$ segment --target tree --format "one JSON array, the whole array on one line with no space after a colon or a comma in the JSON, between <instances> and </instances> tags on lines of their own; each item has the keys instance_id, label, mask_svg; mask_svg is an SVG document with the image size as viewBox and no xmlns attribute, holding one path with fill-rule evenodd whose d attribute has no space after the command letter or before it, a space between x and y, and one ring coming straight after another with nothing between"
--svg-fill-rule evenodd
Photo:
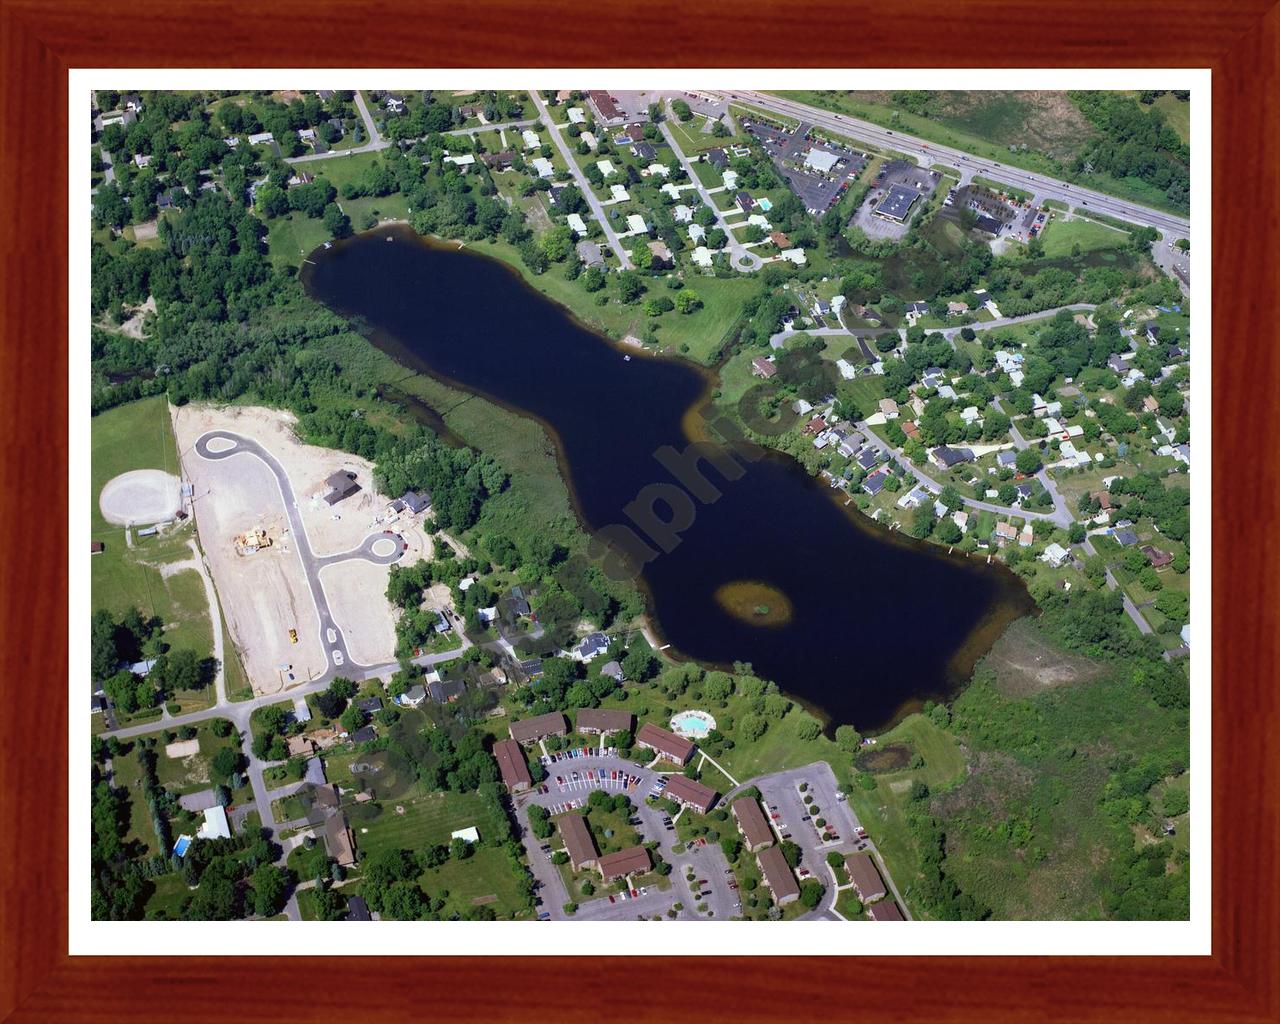
<instances>
[{"instance_id":1,"label":"tree","mask_svg":"<svg viewBox=\"0 0 1280 1024\"><path fill-rule=\"evenodd\" d=\"M644 293L645 287L640 275L633 271L623 271L617 276L619 299L626 304L631 304L637 301Z\"/></svg>"},{"instance_id":2,"label":"tree","mask_svg":"<svg viewBox=\"0 0 1280 1024\"><path fill-rule=\"evenodd\" d=\"M800 847L794 841L788 840L784 840L781 845L782 851L788 865L794 870L799 864L802 852Z\"/></svg>"},{"instance_id":3,"label":"tree","mask_svg":"<svg viewBox=\"0 0 1280 1024\"><path fill-rule=\"evenodd\" d=\"M685 288L677 292L675 299L675 308L682 314L689 314L702 307L702 299L694 289Z\"/></svg>"},{"instance_id":4,"label":"tree","mask_svg":"<svg viewBox=\"0 0 1280 1024\"><path fill-rule=\"evenodd\" d=\"M804 880L801 886L800 898L803 905L810 909L818 907L826 893L826 887L820 882L813 878Z\"/></svg>"},{"instance_id":5,"label":"tree","mask_svg":"<svg viewBox=\"0 0 1280 1024\"><path fill-rule=\"evenodd\" d=\"M335 203L329 203L323 210L323 223L327 231L335 238L346 238L351 232L351 226L349 218Z\"/></svg>"},{"instance_id":6,"label":"tree","mask_svg":"<svg viewBox=\"0 0 1280 1024\"><path fill-rule=\"evenodd\" d=\"M1015 459L1015 465L1019 473L1026 475L1031 475L1039 471L1042 465L1042 461L1038 450L1032 446L1019 451Z\"/></svg>"},{"instance_id":7,"label":"tree","mask_svg":"<svg viewBox=\"0 0 1280 1024\"><path fill-rule=\"evenodd\" d=\"M821 731L821 727L818 721L810 716L806 716L796 727L796 734L799 739L806 742L816 739Z\"/></svg>"},{"instance_id":8,"label":"tree","mask_svg":"<svg viewBox=\"0 0 1280 1024\"><path fill-rule=\"evenodd\" d=\"M285 870L273 864L265 863L256 869L250 879L253 895L254 912L261 917L269 917L278 913L283 909L288 886L288 880Z\"/></svg>"},{"instance_id":9,"label":"tree","mask_svg":"<svg viewBox=\"0 0 1280 1024\"><path fill-rule=\"evenodd\" d=\"M471 843L459 836L452 839L450 843L450 855L452 859L460 861L469 858L474 851L473 846Z\"/></svg>"},{"instance_id":10,"label":"tree","mask_svg":"<svg viewBox=\"0 0 1280 1024\"><path fill-rule=\"evenodd\" d=\"M857 752L860 747L862 738L860 734L852 725L840 725L835 732L835 740L837 745L841 750L851 753Z\"/></svg>"},{"instance_id":11,"label":"tree","mask_svg":"<svg viewBox=\"0 0 1280 1024\"><path fill-rule=\"evenodd\" d=\"M215 754L210 765L211 779L216 782L222 782L228 780L240 770L243 755L233 747L222 747Z\"/></svg>"},{"instance_id":12,"label":"tree","mask_svg":"<svg viewBox=\"0 0 1280 1024\"><path fill-rule=\"evenodd\" d=\"M676 98L671 103L672 110L681 122L686 122L690 120L692 116L692 111L688 103L682 99Z\"/></svg>"},{"instance_id":13,"label":"tree","mask_svg":"<svg viewBox=\"0 0 1280 1024\"><path fill-rule=\"evenodd\" d=\"M359 730L365 723L365 713L353 704L350 704L342 713L340 720L342 726L349 733L353 733Z\"/></svg>"}]
</instances>

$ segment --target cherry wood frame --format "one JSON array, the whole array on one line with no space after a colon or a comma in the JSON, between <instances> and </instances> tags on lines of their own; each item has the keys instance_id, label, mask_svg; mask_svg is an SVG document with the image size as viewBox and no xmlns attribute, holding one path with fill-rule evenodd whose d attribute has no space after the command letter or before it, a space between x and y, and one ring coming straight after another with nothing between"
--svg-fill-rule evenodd
<instances>
[{"instance_id":1,"label":"cherry wood frame","mask_svg":"<svg viewBox=\"0 0 1280 1024\"><path fill-rule=\"evenodd\" d=\"M606 1014L637 1023L689 1012L710 1020L849 1019L1024 1022L1052 1020L1280 1021L1277 704L1277 458L1273 427L1279 381L1274 301L1280 290L1277 256L1280 9L1268 1L1050 0L1046 2L919 0L900 12L861 0L803 0L783 7L752 0L722 7L654 0L643 5L495 2L460 8L437 0L400 9L363 0L252 2L0 0L0 104L1 314L0 419L9 480L40 483L41 509L9 487L0 500L0 633L6 654L0 739L0 1020L21 1021L302 1020L324 1015L360 1021L586 1019ZM1197 958L849 958L669 961L560 958L100 958L67 956L66 535L60 511L67 497L67 69L78 66L573 66L843 66L1208 67L1213 70L1215 351L1213 363L1214 449L1223 468L1214 481L1213 952Z\"/></svg>"}]
</instances>

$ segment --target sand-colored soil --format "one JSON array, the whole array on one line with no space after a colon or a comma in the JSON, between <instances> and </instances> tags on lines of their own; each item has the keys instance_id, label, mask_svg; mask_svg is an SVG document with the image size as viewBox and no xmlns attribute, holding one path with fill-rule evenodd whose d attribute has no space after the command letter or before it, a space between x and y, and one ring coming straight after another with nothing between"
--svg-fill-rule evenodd
<instances>
[{"instance_id":1,"label":"sand-colored soil","mask_svg":"<svg viewBox=\"0 0 1280 1024\"><path fill-rule=\"evenodd\" d=\"M242 654L255 694L276 693L324 671L326 664L316 612L271 472L261 461L245 456L219 461L204 460L194 453L194 442L209 429L227 429L251 438L267 447L288 473L314 554L321 556L357 549L369 534L393 528L407 543L402 565L430 557L430 539L407 517L385 522L382 518L389 499L372 491L372 464L349 454L300 443L293 431L295 419L288 413L260 408L220 408L188 405L173 410L174 426L185 472L194 485L196 520L234 642ZM388 567L355 561L326 567L320 575L335 621L343 629L353 661L377 665L394 658L394 612L385 595ZM340 468L354 472L361 490L335 507L323 503L324 479ZM248 556L237 554L233 538L251 528L265 528L272 545ZM291 683L278 667L289 663L295 678ZM297 629L298 644L290 643L288 629Z\"/></svg>"}]
</instances>

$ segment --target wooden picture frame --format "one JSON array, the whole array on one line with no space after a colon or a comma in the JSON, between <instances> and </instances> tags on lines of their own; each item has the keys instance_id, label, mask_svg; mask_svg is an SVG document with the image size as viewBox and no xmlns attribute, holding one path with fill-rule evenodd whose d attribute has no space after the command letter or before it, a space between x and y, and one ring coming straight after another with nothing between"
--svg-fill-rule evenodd
<instances>
[{"instance_id":1,"label":"wooden picture frame","mask_svg":"<svg viewBox=\"0 0 1280 1024\"><path fill-rule=\"evenodd\" d=\"M1280 8L1266 2L994 5L976 9L932 0L911 9L906 30L869 38L868 27L888 12L874 5L749 3L725 9L663 3L642 8L494 3L479 11L434 4L394 13L379 5L318 0L306 5L2 1L0 20L5 129L0 164L5 341L0 356L5 463L10 479L43 485L39 507L11 487L0 506L4 545L0 621L6 656L0 770L0 935L0 1021L293 1020L329 1016L361 1021L591 1019L607 1013L635 1023L691 1013L712 1020L846 1019L1022 1022L1044 1020L1280 1021L1280 759L1276 758L1278 654L1277 450L1267 426L1280 384L1273 303L1280 277L1275 230L1280 221ZM1214 443L1223 466L1214 491L1213 798L1213 951L1206 957L1009 958L683 959L663 964L651 957L514 958L70 957L67 952L67 534L61 511L68 497L67 70L86 66L654 66L946 66L958 62L988 66L1209 67L1213 71Z\"/></svg>"}]
</instances>

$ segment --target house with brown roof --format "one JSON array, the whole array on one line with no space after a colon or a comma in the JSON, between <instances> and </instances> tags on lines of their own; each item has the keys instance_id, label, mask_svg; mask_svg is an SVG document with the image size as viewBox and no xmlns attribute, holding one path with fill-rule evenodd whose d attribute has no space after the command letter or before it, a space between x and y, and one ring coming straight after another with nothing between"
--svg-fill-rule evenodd
<instances>
[{"instance_id":1,"label":"house with brown roof","mask_svg":"<svg viewBox=\"0 0 1280 1024\"><path fill-rule=\"evenodd\" d=\"M901 428L905 436L912 439L919 439L919 429L917 425L914 421L908 420L901 423Z\"/></svg>"},{"instance_id":2,"label":"house with brown roof","mask_svg":"<svg viewBox=\"0 0 1280 1024\"><path fill-rule=\"evenodd\" d=\"M870 854L863 852L848 854L845 859L846 867L853 884L862 902L867 903L883 898L886 894L886 889L879 872Z\"/></svg>"},{"instance_id":3,"label":"house with brown roof","mask_svg":"<svg viewBox=\"0 0 1280 1024\"><path fill-rule=\"evenodd\" d=\"M328 818L324 830L324 840L328 856L344 867L349 867L355 864L355 849L354 838L343 814L339 812Z\"/></svg>"},{"instance_id":4,"label":"house with brown roof","mask_svg":"<svg viewBox=\"0 0 1280 1024\"><path fill-rule=\"evenodd\" d=\"M1018 535L1018 530L1012 524L1006 523L997 523L994 532L997 541L1002 545L1006 542L1016 540Z\"/></svg>"},{"instance_id":5,"label":"house with brown roof","mask_svg":"<svg viewBox=\"0 0 1280 1024\"><path fill-rule=\"evenodd\" d=\"M771 242L781 249L787 249L791 248L791 242L786 234L780 231L773 231L769 237Z\"/></svg>"},{"instance_id":6,"label":"house with brown roof","mask_svg":"<svg viewBox=\"0 0 1280 1024\"><path fill-rule=\"evenodd\" d=\"M1098 490L1100 491L1090 492L1090 497L1098 501L1101 510L1111 510L1115 507L1108 491L1104 490Z\"/></svg>"},{"instance_id":7,"label":"house with brown roof","mask_svg":"<svg viewBox=\"0 0 1280 1024\"><path fill-rule=\"evenodd\" d=\"M800 894L799 886L779 846L773 845L757 853L757 861L764 879L765 884L769 889L777 906L784 906L798 898Z\"/></svg>"},{"instance_id":8,"label":"house with brown roof","mask_svg":"<svg viewBox=\"0 0 1280 1024\"><path fill-rule=\"evenodd\" d=\"M692 741L647 722L642 724L635 737L636 745L654 752L680 765L686 764L693 754L695 747Z\"/></svg>"},{"instance_id":9,"label":"house with brown roof","mask_svg":"<svg viewBox=\"0 0 1280 1024\"><path fill-rule=\"evenodd\" d=\"M533 783L520 743L513 739L508 739L495 742L492 752L498 765L503 782L511 793L516 793L526 789Z\"/></svg>"},{"instance_id":10,"label":"house with brown roof","mask_svg":"<svg viewBox=\"0 0 1280 1024\"><path fill-rule=\"evenodd\" d=\"M754 853L774 843L774 834L757 800L753 797L744 797L734 801L731 807L739 829L744 839L748 851Z\"/></svg>"},{"instance_id":11,"label":"house with brown roof","mask_svg":"<svg viewBox=\"0 0 1280 1024\"><path fill-rule=\"evenodd\" d=\"M718 795L716 791L699 782L689 779L682 775L671 775L663 794L664 796L704 814L710 810Z\"/></svg>"},{"instance_id":12,"label":"house with brown roof","mask_svg":"<svg viewBox=\"0 0 1280 1024\"><path fill-rule=\"evenodd\" d=\"M504 171L512 167L516 159L517 155L513 150L505 150L497 153L489 153L482 155L481 159L491 170Z\"/></svg>"},{"instance_id":13,"label":"house with brown roof","mask_svg":"<svg viewBox=\"0 0 1280 1024\"><path fill-rule=\"evenodd\" d=\"M896 903L891 900L883 900L870 906L869 911L870 918L875 921L901 921L905 920Z\"/></svg>"},{"instance_id":14,"label":"house with brown roof","mask_svg":"<svg viewBox=\"0 0 1280 1024\"><path fill-rule=\"evenodd\" d=\"M752 368L753 375L766 379L772 378L777 372L777 366L764 356L758 356L753 359L752 364Z\"/></svg>"},{"instance_id":15,"label":"house with brown roof","mask_svg":"<svg viewBox=\"0 0 1280 1024\"><path fill-rule=\"evenodd\" d=\"M592 90L588 95L591 102L597 111L602 121L607 124L617 124L622 122L625 118L608 92L603 90Z\"/></svg>"},{"instance_id":16,"label":"house with brown roof","mask_svg":"<svg viewBox=\"0 0 1280 1024\"><path fill-rule=\"evenodd\" d=\"M632 716L630 712L611 709L596 709L584 708L576 711L576 727L578 732L590 734L604 734L630 730L632 723Z\"/></svg>"},{"instance_id":17,"label":"house with brown roof","mask_svg":"<svg viewBox=\"0 0 1280 1024\"><path fill-rule=\"evenodd\" d=\"M565 851L574 870L594 866L599 855L595 842L585 818L576 812L569 812L556 816L553 820L562 838Z\"/></svg>"},{"instance_id":18,"label":"house with brown roof","mask_svg":"<svg viewBox=\"0 0 1280 1024\"><path fill-rule=\"evenodd\" d=\"M1157 570L1160 570L1166 567L1172 562L1173 558L1172 554L1158 549L1151 545L1145 545L1141 549L1151 567Z\"/></svg>"},{"instance_id":19,"label":"house with brown roof","mask_svg":"<svg viewBox=\"0 0 1280 1024\"><path fill-rule=\"evenodd\" d=\"M634 846L627 849L600 857L596 863L605 882L621 877L647 872L651 866L651 858L648 850L642 846Z\"/></svg>"},{"instance_id":20,"label":"house with brown roof","mask_svg":"<svg viewBox=\"0 0 1280 1024\"><path fill-rule=\"evenodd\" d=\"M509 727L509 734L512 739L524 745L529 745L551 735L563 736L568 731L565 716L557 711L541 715L511 723Z\"/></svg>"}]
</instances>

